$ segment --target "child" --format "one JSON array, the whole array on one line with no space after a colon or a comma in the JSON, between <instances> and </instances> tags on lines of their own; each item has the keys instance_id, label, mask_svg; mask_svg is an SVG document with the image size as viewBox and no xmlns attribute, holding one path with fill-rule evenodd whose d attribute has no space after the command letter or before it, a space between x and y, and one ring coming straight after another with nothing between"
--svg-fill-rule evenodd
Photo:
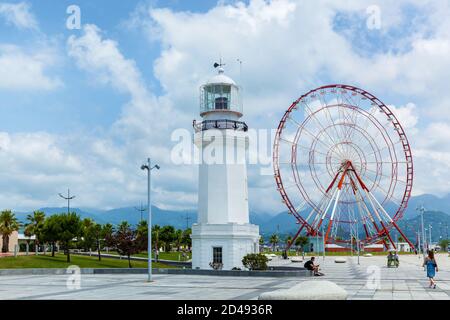
<instances>
[{"instance_id":1,"label":"child","mask_svg":"<svg viewBox=\"0 0 450 320\"><path fill-rule=\"evenodd\" d=\"M426 267L427 275L430 281L430 283L429 288L433 287L433 289L436 289L436 284L434 279L435 275L435 272L438 272L438 267L434 257L434 253L433 250L429 250L428 255L429 256L425 258L423 265L423 267Z\"/></svg>"}]
</instances>

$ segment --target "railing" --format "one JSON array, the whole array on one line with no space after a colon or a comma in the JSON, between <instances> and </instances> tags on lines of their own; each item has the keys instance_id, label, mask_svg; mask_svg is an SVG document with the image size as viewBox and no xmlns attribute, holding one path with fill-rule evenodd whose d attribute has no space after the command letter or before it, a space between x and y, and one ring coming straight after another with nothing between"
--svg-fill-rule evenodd
<instances>
[{"instance_id":1,"label":"railing","mask_svg":"<svg viewBox=\"0 0 450 320\"><path fill-rule=\"evenodd\" d=\"M205 120L201 122L197 123L194 119L193 124L193 126L195 130L195 132L206 131L204 130L215 129L230 129L247 132L248 131L248 127L245 123L245 122L236 121L232 120L223 119L219 120Z\"/></svg>"}]
</instances>

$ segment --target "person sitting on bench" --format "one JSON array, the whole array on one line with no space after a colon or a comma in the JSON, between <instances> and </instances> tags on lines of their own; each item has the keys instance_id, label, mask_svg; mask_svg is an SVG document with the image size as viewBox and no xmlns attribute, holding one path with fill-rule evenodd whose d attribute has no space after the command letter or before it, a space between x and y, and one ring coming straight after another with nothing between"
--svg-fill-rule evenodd
<instances>
[{"instance_id":1,"label":"person sitting on bench","mask_svg":"<svg viewBox=\"0 0 450 320\"><path fill-rule=\"evenodd\" d=\"M324 274L320 272L319 271L319 265L315 265L314 263L315 257L311 257L311 259L307 261L304 265L304 267L312 272L313 272L314 276L323 276Z\"/></svg>"}]
</instances>

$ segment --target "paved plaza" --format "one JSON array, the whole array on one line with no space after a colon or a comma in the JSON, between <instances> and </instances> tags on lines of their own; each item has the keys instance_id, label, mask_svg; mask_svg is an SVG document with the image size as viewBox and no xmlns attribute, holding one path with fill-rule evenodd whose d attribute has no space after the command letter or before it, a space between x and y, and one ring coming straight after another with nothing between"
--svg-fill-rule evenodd
<instances>
[{"instance_id":1,"label":"paved plaza","mask_svg":"<svg viewBox=\"0 0 450 320\"><path fill-rule=\"evenodd\" d=\"M154 275L155 281L150 284L146 282L146 275L81 275L80 289L67 288L68 275L20 276L0 276L0 299L105 299L112 300L141 299L178 299L182 300L213 299L257 299L261 293L278 289L291 287L302 281L314 279L314 281L329 280L343 287L349 293L349 299L418 300L450 300L450 259L446 254L437 255L437 260L440 270L437 274L438 285L436 289L428 289L428 281L425 276L425 271L420 267L422 260L417 256L400 256L400 265L399 269L386 267L386 256L361 257L359 266L356 257L346 257L347 262L343 264L334 263L334 257L326 257L324 262L320 256L317 262L321 264L327 276L302 278L229 277L182 275ZM291 263L277 258L271 265L282 265L287 264L300 266L304 263Z\"/></svg>"}]
</instances>

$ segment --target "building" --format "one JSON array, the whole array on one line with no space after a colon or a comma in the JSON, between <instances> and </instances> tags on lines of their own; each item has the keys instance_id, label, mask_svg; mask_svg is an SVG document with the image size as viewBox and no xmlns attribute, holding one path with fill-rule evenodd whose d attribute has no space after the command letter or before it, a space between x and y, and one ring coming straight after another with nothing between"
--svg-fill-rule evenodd
<instances>
[{"instance_id":1,"label":"building","mask_svg":"<svg viewBox=\"0 0 450 320\"><path fill-rule=\"evenodd\" d=\"M15 231L10 235L9 240L9 246L8 251L10 252L14 252L16 246L18 246L18 237L19 235L17 231ZM3 237L1 233L0 234L0 254L3 247ZM19 250L17 247L17 251Z\"/></svg>"},{"instance_id":2,"label":"building","mask_svg":"<svg viewBox=\"0 0 450 320\"><path fill-rule=\"evenodd\" d=\"M259 227L249 223L248 192L247 180L246 155L248 144L247 125L239 120L243 115L242 103L239 88L233 80L224 74L224 70L221 65L218 65L218 74L201 87L200 108L201 123L194 123L194 143L199 148L200 162L199 167L198 222L192 226L192 268L197 269L209 269L214 268L228 270L235 268L243 268L242 259L246 254L259 252Z\"/></svg>"},{"instance_id":3,"label":"building","mask_svg":"<svg viewBox=\"0 0 450 320\"><path fill-rule=\"evenodd\" d=\"M330 244L326 244L326 252L350 252L351 250L351 248L349 248L332 243L328 243Z\"/></svg>"},{"instance_id":4,"label":"building","mask_svg":"<svg viewBox=\"0 0 450 320\"><path fill-rule=\"evenodd\" d=\"M395 243L396 247L399 252L410 252L414 251L412 247L406 242L399 242Z\"/></svg>"},{"instance_id":5,"label":"building","mask_svg":"<svg viewBox=\"0 0 450 320\"><path fill-rule=\"evenodd\" d=\"M364 252L381 252L385 251L384 245L381 243L373 243L375 244L370 244L363 247Z\"/></svg>"}]
</instances>

